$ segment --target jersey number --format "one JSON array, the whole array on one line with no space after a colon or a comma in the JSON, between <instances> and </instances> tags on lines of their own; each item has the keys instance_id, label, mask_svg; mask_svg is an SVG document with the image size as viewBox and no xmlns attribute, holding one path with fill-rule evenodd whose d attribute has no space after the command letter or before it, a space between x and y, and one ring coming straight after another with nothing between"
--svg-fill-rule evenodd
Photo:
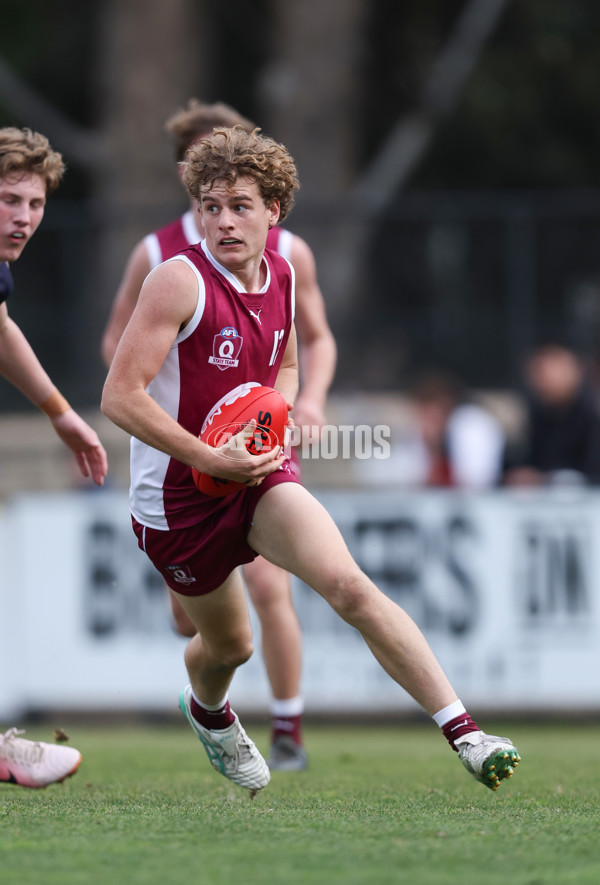
<instances>
[{"instance_id":1,"label":"jersey number","mask_svg":"<svg viewBox=\"0 0 600 885\"><path fill-rule=\"evenodd\" d=\"M276 360L284 334L284 330L282 329L274 332L274 341L272 354L269 362L269 366L273 366Z\"/></svg>"}]
</instances>

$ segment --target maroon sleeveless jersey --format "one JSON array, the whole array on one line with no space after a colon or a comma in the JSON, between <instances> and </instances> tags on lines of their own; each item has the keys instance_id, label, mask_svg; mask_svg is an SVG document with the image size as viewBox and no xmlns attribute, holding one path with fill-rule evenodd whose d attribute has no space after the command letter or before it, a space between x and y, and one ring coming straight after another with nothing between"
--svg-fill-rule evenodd
<instances>
[{"instance_id":1,"label":"maroon sleeveless jersey","mask_svg":"<svg viewBox=\"0 0 600 885\"><path fill-rule=\"evenodd\" d=\"M148 393L176 420L192 434L199 436L204 419L216 402L241 384L252 382L272 387L275 383L294 317L294 274L290 263L275 252L267 250L264 257L266 281L259 293L246 293L236 277L214 259L204 243L188 248L169 260L186 262L195 273L198 283L198 303L192 320L178 335L159 371L148 387ZM133 516L143 525L162 530L187 527L198 523L227 506L227 499L211 499L198 491L192 479L191 468L134 438L131 445L131 484L130 501Z\"/></svg>"}]
</instances>

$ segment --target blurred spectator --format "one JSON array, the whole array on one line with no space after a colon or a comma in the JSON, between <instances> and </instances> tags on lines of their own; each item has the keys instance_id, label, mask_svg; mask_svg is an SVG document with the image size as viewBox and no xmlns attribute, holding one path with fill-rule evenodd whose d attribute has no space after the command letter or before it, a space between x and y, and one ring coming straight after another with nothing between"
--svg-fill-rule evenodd
<instances>
[{"instance_id":1,"label":"blurred spectator","mask_svg":"<svg viewBox=\"0 0 600 885\"><path fill-rule=\"evenodd\" d=\"M390 459L362 461L357 466L362 480L372 484L399 484L417 487L454 487L480 489L497 486L502 477L505 442L505 434L500 422L484 407L468 400L464 393L462 384L450 373L437 369L425 371L419 375L409 391L410 420L408 428L396 429L392 437Z\"/></svg>"},{"instance_id":2,"label":"blurred spectator","mask_svg":"<svg viewBox=\"0 0 600 885\"><path fill-rule=\"evenodd\" d=\"M524 374L529 393L527 408L527 428L522 450L512 454L508 460L505 481L507 485L575 484L600 482L600 416L595 398L587 381L583 361L574 351L559 343L547 343L534 349L526 360Z\"/></svg>"},{"instance_id":3,"label":"blurred spectator","mask_svg":"<svg viewBox=\"0 0 600 885\"><path fill-rule=\"evenodd\" d=\"M411 398L415 419L415 432L413 440L415 455L415 478L417 483L426 486L476 488L486 488L496 485L501 478L505 442L503 430L493 415L481 406L466 399L460 382L449 374L439 371L421 374L412 388Z\"/></svg>"}]
</instances>

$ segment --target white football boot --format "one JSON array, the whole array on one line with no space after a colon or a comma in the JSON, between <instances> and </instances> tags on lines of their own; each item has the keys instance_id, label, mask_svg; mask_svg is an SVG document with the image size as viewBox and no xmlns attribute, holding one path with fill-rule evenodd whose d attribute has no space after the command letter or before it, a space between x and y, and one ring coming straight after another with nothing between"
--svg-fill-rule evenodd
<instances>
[{"instance_id":1,"label":"white football boot","mask_svg":"<svg viewBox=\"0 0 600 885\"><path fill-rule=\"evenodd\" d=\"M456 739L454 743L458 750L458 755L466 769L473 774L476 779L495 791L500 786L500 782L511 777L521 758L513 743L507 738L487 734L482 731L476 731L464 735Z\"/></svg>"},{"instance_id":2,"label":"white football boot","mask_svg":"<svg viewBox=\"0 0 600 885\"><path fill-rule=\"evenodd\" d=\"M206 751L212 766L220 773L238 785L251 791L252 796L259 790L267 786L270 780L270 774L268 766L252 740L248 736L240 723L236 713L233 723L226 729L210 730L199 724L194 718L190 709L192 694L191 686L187 685L180 694L179 705Z\"/></svg>"}]
</instances>

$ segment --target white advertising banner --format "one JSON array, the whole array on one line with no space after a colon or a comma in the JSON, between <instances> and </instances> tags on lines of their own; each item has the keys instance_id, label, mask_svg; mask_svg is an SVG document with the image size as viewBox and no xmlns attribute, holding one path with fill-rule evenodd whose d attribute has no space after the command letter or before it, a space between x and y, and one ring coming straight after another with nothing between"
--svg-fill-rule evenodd
<instances>
[{"instance_id":1,"label":"white advertising banner","mask_svg":"<svg viewBox=\"0 0 600 885\"><path fill-rule=\"evenodd\" d=\"M595 540L600 530L600 492L576 490L528 493L385 492L341 491L316 493L337 522L356 560L385 593L405 608L421 627L461 698L475 711L594 710L600 706L600 569ZM186 641L173 632L163 581L140 550L131 529L126 493L102 490L61 494L25 494L10 501L0 513L0 649L0 718L32 710L176 710L179 689L187 682L182 656ZM293 591L304 635L303 689L308 712L389 712L414 710L417 705L381 670L357 632L341 621L319 596L297 581ZM240 711L262 712L268 709L269 691L260 650L260 628L253 613L256 653L237 673L231 691L232 704Z\"/></svg>"}]
</instances>

